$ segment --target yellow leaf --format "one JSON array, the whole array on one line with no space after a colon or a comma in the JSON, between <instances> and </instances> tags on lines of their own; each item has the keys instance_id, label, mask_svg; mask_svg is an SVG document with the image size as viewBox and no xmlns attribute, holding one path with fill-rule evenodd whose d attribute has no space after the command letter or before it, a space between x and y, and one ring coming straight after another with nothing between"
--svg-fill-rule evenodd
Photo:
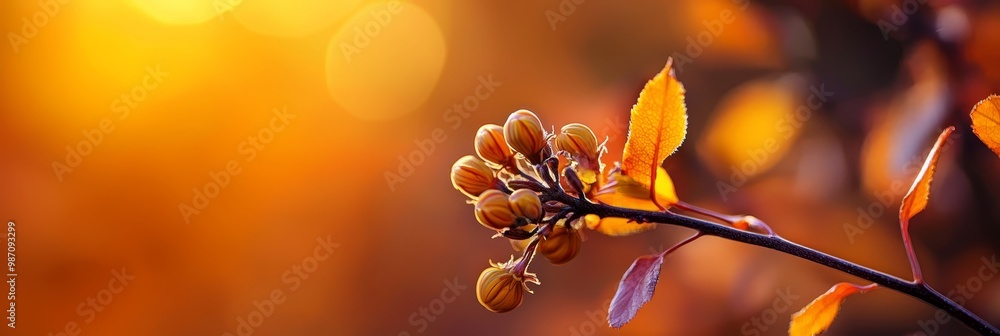
<instances>
[{"instance_id":1,"label":"yellow leaf","mask_svg":"<svg viewBox=\"0 0 1000 336\"><path fill-rule=\"evenodd\" d=\"M654 229L657 224L653 223L641 223L632 222L628 219L615 217L605 217L598 220L586 220L587 228L609 236L626 236ZM632 198L620 193L615 192L596 196L596 199L600 202L621 207L654 211L659 209L652 202L648 200Z\"/></svg>"},{"instance_id":2,"label":"yellow leaf","mask_svg":"<svg viewBox=\"0 0 1000 336\"><path fill-rule=\"evenodd\" d=\"M649 187L641 184L620 173L615 173L610 177L611 183L603 190L597 193L595 199L602 203L625 208L658 211L659 207L649 199ZM610 236L624 236L647 231L654 228L657 224L649 223L638 224L623 218L612 218L608 217L593 223L588 223L588 228ZM675 204L678 200L671 178L662 167L658 167L656 183L657 203L663 205Z\"/></svg>"},{"instance_id":3,"label":"yellow leaf","mask_svg":"<svg viewBox=\"0 0 1000 336\"><path fill-rule=\"evenodd\" d=\"M675 151L681 144L686 136L687 118L684 100L684 89L681 83L674 77L672 69L672 60L668 60L666 66L645 85L631 111L629 133L624 150L621 174L637 184L646 187L646 199L653 199L654 190L648 186L655 185L660 173L660 167L664 159ZM666 207L671 204L659 204Z\"/></svg>"},{"instance_id":4,"label":"yellow leaf","mask_svg":"<svg viewBox=\"0 0 1000 336\"><path fill-rule=\"evenodd\" d=\"M970 114L972 122L972 128L977 137L1000 157L1000 97L994 94L976 104L973 108Z\"/></svg>"},{"instance_id":5,"label":"yellow leaf","mask_svg":"<svg viewBox=\"0 0 1000 336\"><path fill-rule=\"evenodd\" d=\"M832 323L839 311L840 307L845 298L856 293L863 293L868 291L877 287L876 283L868 286L860 286L849 283L843 282L835 285L826 292L815 299L801 310L792 315L791 321L788 332L790 336L811 336L816 335L826 330Z\"/></svg>"},{"instance_id":6,"label":"yellow leaf","mask_svg":"<svg viewBox=\"0 0 1000 336\"><path fill-rule=\"evenodd\" d=\"M930 185L938 159L940 155L941 148L948 137L954 130L954 127L947 127L940 135L930 152L908 193L903 198L900 210L900 220L903 225L907 225L908 220L920 212L926 207L930 191Z\"/></svg>"},{"instance_id":7,"label":"yellow leaf","mask_svg":"<svg viewBox=\"0 0 1000 336\"><path fill-rule=\"evenodd\" d=\"M779 162L792 147L809 115L796 114L796 109L806 100L798 88L805 86L803 79L797 75L786 75L777 79L761 79L748 82L732 90L723 97L713 113L711 119L695 143L699 156L716 176L728 178L737 170L749 178L765 172ZM805 113L818 113L807 109Z\"/></svg>"},{"instance_id":8,"label":"yellow leaf","mask_svg":"<svg viewBox=\"0 0 1000 336\"><path fill-rule=\"evenodd\" d=\"M648 206L643 206L649 210L659 210L650 198L650 190L649 186L621 173L615 173L610 178L611 182L610 187L614 189L616 197L610 199L606 203L611 205L630 208L634 206L631 202L641 202L648 203ZM657 166L656 181L656 199L658 204L666 206L677 203L678 198L671 178L664 168Z\"/></svg>"},{"instance_id":9,"label":"yellow leaf","mask_svg":"<svg viewBox=\"0 0 1000 336\"><path fill-rule=\"evenodd\" d=\"M656 223L645 223L639 224L634 222L630 222L629 219L614 217L601 218L601 219L595 223L587 222L588 228L603 234L610 236L626 236L651 230L656 227ZM647 210L653 210L657 208L652 209Z\"/></svg>"}]
</instances>

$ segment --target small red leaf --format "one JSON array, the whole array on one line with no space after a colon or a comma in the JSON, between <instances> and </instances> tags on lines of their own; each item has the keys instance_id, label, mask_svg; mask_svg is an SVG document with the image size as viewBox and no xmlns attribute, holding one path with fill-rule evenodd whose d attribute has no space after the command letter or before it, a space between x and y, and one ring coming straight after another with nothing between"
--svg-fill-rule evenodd
<instances>
[{"instance_id":1,"label":"small red leaf","mask_svg":"<svg viewBox=\"0 0 1000 336\"><path fill-rule=\"evenodd\" d=\"M610 305L608 320L611 327L620 328L631 320L642 306L651 299L657 283L663 259L663 254L655 254L638 257L622 278L616 293Z\"/></svg>"}]
</instances>

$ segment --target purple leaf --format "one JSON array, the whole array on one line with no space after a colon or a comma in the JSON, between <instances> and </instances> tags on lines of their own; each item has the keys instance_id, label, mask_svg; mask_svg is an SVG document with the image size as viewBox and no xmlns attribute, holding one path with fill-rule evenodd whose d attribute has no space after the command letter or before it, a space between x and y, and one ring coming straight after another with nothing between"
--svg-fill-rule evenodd
<instances>
[{"instance_id":1,"label":"purple leaf","mask_svg":"<svg viewBox=\"0 0 1000 336\"><path fill-rule=\"evenodd\" d=\"M641 307L651 299L657 283L663 259L663 254L656 254L638 257L625 274L620 282L616 293L610 305L608 319L610 326L619 328L631 321Z\"/></svg>"}]
</instances>

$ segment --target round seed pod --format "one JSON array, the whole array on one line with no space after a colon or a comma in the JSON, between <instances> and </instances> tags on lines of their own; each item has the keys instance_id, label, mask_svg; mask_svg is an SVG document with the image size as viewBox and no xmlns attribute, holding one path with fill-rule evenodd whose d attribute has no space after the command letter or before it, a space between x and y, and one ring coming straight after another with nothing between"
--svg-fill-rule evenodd
<instances>
[{"instance_id":1,"label":"round seed pod","mask_svg":"<svg viewBox=\"0 0 1000 336\"><path fill-rule=\"evenodd\" d=\"M539 119L533 112L526 110L518 110L510 115L504 125L503 130L505 139L509 146L517 152L525 156L528 161L534 164L538 164L542 162L542 157L543 149L547 148L544 130Z\"/></svg>"},{"instance_id":2,"label":"round seed pod","mask_svg":"<svg viewBox=\"0 0 1000 336\"><path fill-rule=\"evenodd\" d=\"M527 189L520 189L515 191L510 195L509 200L510 205L515 215L526 218L532 223L536 223L540 218L542 214L542 207L540 197L534 192Z\"/></svg>"},{"instance_id":3,"label":"round seed pod","mask_svg":"<svg viewBox=\"0 0 1000 336\"><path fill-rule=\"evenodd\" d=\"M486 269L481 273L476 286L477 298L480 304L490 311L497 313L502 313L510 311L518 307L523 302L523 284L514 277L508 270L495 266Z\"/></svg>"},{"instance_id":4,"label":"round seed pod","mask_svg":"<svg viewBox=\"0 0 1000 336\"><path fill-rule=\"evenodd\" d=\"M592 162L597 161L598 155L598 144L596 136L588 126L578 123L572 123L562 127L560 133L556 135L554 142L555 150L564 151L573 159L579 161L584 159Z\"/></svg>"},{"instance_id":5,"label":"round seed pod","mask_svg":"<svg viewBox=\"0 0 1000 336\"><path fill-rule=\"evenodd\" d=\"M455 188L471 198L474 198L485 191L496 187L497 179L493 170L488 167L485 162L471 155L466 155L455 162L451 169L451 179L452 183Z\"/></svg>"},{"instance_id":6,"label":"round seed pod","mask_svg":"<svg viewBox=\"0 0 1000 336\"><path fill-rule=\"evenodd\" d=\"M582 236L578 229L566 228L563 224L555 227L546 239L539 242L538 251L552 263L557 265L566 263L575 258L579 253L583 244Z\"/></svg>"},{"instance_id":7,"label":"round seed pod","mask_svg":"<svg viewBox=\"0 0 1000 336\"><path fill-rule=\"evenodd\" d=\"M480 224L488 228L495 230L501 230L514 224L517 218L510 206L507 194L495 189L490 189L480 194L475 206L475 216Z\"/></svg>"},{"instance_id":8,"label":"round seed pod","mask_svg":"<svg viewBox=\"0 0 1000 336\"><path fill-rule=\"evenodd\" d=\"M480 127L476 134L474 145L477 155L487 162L496 165L504 165L508 163L513 154L504 137L503 127L493 124L488 124Z\"/></svg>"}]
</instances>

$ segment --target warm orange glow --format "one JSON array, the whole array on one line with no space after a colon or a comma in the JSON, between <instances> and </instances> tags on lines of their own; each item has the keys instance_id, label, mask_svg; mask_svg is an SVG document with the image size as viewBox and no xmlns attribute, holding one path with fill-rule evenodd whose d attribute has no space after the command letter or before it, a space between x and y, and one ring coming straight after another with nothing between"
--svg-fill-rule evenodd
<instances>
[{"instance_id":1,"label":"warm orange glow","mask_svg":"<svg viewBox=\"0 0 1000 336\"><path fill-rule=\"evenodd\" d=\"M254 32L281 37L301 37L340 23L354 11L361 4L362 0L299 0L295 1L279 0L230 0L239 3L232 7L232 15L245 27ZM223 9L228 10L228 6Z\"/></svg>"},{"instance_id":2,"label":"warm orange glow","mask_svg":"<svg viewBox=\"0 0 1000 336\"><path fill-rule=\"evenodd\" d=\"M713 118L696 144L700 157L718 176L726 178L733 174L741 174L751 177L765 172L783 158L797 138L805 123L811 119L814 111L822 107L824 97L812 97L809 102L801 91L805 80L795 75L787 75L778 79L764 79L748 82L732 90L720 102L713 114Z\"/></svg>"},{"instance_id":3,"label":"warm orange glow","mask_svg":"<svg viewBox=\"0 0 1000 336\"><path fill-rule=\"evenodd\" d=\"M212 4L228 0L131 0L136 6L148 15L166 24L179 25L187 25L203 23L209 20L218 13Z\"/></svg>"},{"instance_id":4,"label":"warm orange glow","mask_svg":"<svg viewBox=\"0 0 1000 336\"><path fill-rule=\"evenodd\" d=\"M787 327L789 315L829 287L835 273L761 248L705 237L665 258L656 296L622 331L607 328L606 313L618 279L636 256L663 249L691 234L685 229L619 219L585 218L584 242L572 263L556 266L540 256L530 266L543 282L515 311L497 316L477 303L475 285L482 267L523 254L477 222L474 203L450 181L450 167L464 155L477 155L474 137L482 124L503 125L514 110L533 110L545 131L559 133L565 124L585 123L607 147L605 175L618 160L648 176L622 176L617 190L592 199L637 208L658 209L647 197L655 166L657 201L683 214L679 201L729 214L757 216L790 240L897 275L908 273L895 210L927 154L930 140L948 123L957 129L942 149L931 198L914 222L913 243L924 270L946 289L973 275L993 250L995 201L976 198L1000 191L1000 159L971 132L990 136L995 114L967 115L976 102L1000 90L1000 7L965 8L967 1L948 2L969 17L968 36L942 45L932 34L940 3L910 0L920 7L884 41L876 20L893 20L895 1L790 1L716 0L646 1L273 0L0 0L0 219L16 221L20 241L17 331L0 324L0 335L356 335L774 335ZM849 301L830 334L855 334L860 331L913 333L934 311L905 296L887 291ZM660 147L636 148L624 157L631 111L645 84L670 58L683 89L686 116L649 113L632 134L659 122L671 130ZM986 281L968 308L994 318L1000 280ZM806 118L788 118L824 85L833 94ZM668 86L653 85L638 110L655 112ZM800 296L780 312L770 308L778 295ZM107 285L121 273L135 277L120 291ZM585 183L598 179L596 168L577 165ZM744 331L744 324L763 317L775 322ZM939 334L957 334L962 324L952 320ZM774 127L777 120L795 121L788 133ZM496 155L510 149L505 139L491 146ZM777 139L764 159L754 155ZM779 83L789 73L801 82ZM744 175L744 162L759 172Z\"/></svg>"},{"instance_id":5,"label":"warm orange glow","mask_svg":"<svg viewBox=\"0 0 1000 336\"><path fill-rule=\"evenodd\" d=\"M359 118L376 120L396 118L409 113L422 104L435 87L442 70L446 56L446 48L443 35L433 18L417 5L409 2L390 1L371 4L361 9L343 25L330 42L327 55L327 82L333 98L339 105Z\"/></svg>"}]
</instances>

